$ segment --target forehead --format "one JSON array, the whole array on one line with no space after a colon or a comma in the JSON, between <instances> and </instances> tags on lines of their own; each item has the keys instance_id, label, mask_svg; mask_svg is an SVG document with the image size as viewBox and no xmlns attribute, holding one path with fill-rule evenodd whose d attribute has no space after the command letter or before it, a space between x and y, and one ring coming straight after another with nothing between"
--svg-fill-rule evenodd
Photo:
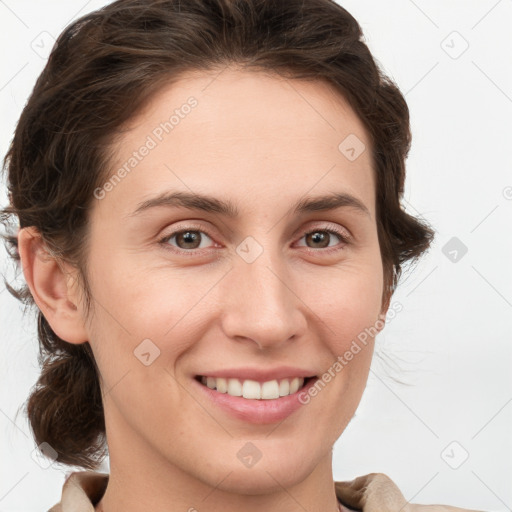
<instances>
[{"instance_id":1,"label":"forehead","mask_svg":"<svg viewBox=\"0 0 512 512\"><path fill-rule=\"evenodd\" d=\"M330 128L334 140L352 133L369 144L365 126L340 91L324 79L307 80L286 78L275 73L234 68L224 68L219 71L188 71L162 88L151 98L142 112L134 118L134 124L147 130L163 119L163 115L167 120L175 110L179 111L191 97L195 99L199 108L193 108L192 129L211 129L209 135L249 138L258 136L283 140L289 136L309 138L317 138ZM243 126L245 130L236 132Z\"/></svg>"},{"instance_id":2,"label":"forehead","mask_svg":"<svg viewBox=\"0 0 512 512\"><path fill-rule=\"evenodd\" d=\"M160 89L137 116L132 119L115 145L110 172L114 173L122 166L129 170L122 182L110 195L128 207L133 204L134 197L141 199L166 189L209 193L258 198L263 195L282 200L288 195L294 199L314 188L314 193L324 193L334 188L354 194L362 199L374 217L374 180L369 138L362 122L342 95L330 84L322 80L311 81L290 79L268 73L225 68L219 72L189 72ZM144 146L151 148L131 166L125 165Z\"/></svg>"}]
</instances>

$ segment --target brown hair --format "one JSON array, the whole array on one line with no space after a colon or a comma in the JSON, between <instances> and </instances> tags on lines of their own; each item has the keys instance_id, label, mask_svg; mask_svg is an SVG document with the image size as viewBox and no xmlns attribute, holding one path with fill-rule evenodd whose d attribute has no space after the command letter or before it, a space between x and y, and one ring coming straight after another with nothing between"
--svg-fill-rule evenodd
<instances>
[{"instance_id":1,"label":"brown hair","mask_svg":"<svg viewBox=\"0 0 512 512\"><path fill-rule=\"evenodd\" d=\"M181 72L219 69L232 63L246 68L275 73L287 78L327 80L344 96L363 122L371 139L377 187L377 226L385 278L384 297L391 297L400 277L403 263L415 260L430 246L434 233L426 223L407 214L401 207L405 176L405 162L411 143L408 106L396 85L379 69L366 44L359 24L346 10L332 0L119 0L72 23L61 33L20 117L3 166L7 168L10 205L1 211L4 226L17 215L20 228L35 226L53 255L77 267L88 313L92 299L87 283L88 213L94 200L93 191L104 183L109 173L109 151L114 137L159 88L172 82ZM58 454L57 462L94 469L106 453L104 416L97 368L88 342L75 345L58 338L41 312L37 313L42 372L27 401L27 413L37 444L47 442ZM27 305L35 304L27 285L18 291L5 282L10 292ZM17 235L8 232L4 237L10 253L19 265Z\"/></svg>"}]
</instances>

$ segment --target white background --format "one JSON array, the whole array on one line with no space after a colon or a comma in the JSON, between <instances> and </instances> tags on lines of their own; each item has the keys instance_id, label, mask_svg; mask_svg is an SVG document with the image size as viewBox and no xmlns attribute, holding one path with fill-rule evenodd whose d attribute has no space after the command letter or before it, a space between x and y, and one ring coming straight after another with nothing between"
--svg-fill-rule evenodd
<instances>
[{"instance_id":1,"label":"white background","mask_svg":"<svg viewBox=\"0 0 512 512\"><path fill-rule=\"evenodd\" d=\"M404 203L410 213L422 216L436 228L436 241L430 252L404 277L393 299L404 307L379 337L368 385L356 415L334 448L334 479L350 479L373 471L389 474L410 502L430 504L439 503L490 511L512 510L512 262L512 0L390 0L384 1L339 0L342 5L360 22L371 50L385 71L398 83L410 107L413 135ZM0 421L1 443L0 470L0 511L44 511L59 500L66 468L42 468L30 457L35 445L22 412L16 415L38 376L36 329L32 313L23 317L20 304L1 286L0 291ZM4 157L17 120L39 73L43 68L50 43L70 21L105 4L102 0L61 0L55 1L1 0L0 5L1 74L0 79L0 154ZM444 245L456 236L469 250L455 262L443 253ZM1 262L7 276L13 275L3 251ZM5 205L5 190L0 199Z\"/></svg>"}]
</instances>

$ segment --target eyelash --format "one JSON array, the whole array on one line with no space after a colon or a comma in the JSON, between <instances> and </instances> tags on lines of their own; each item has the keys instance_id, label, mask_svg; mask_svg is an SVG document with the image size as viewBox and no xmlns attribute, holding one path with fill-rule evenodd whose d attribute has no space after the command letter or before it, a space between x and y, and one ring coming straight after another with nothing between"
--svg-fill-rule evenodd
<instances>
[{"instance_id":1,"label":"eyelash","mask_svg":"<svg viewBox=\"0 0 512 512\"><path fill-rule=\"evenodd\" d=\"M351 244L350 236L345 232L335 227L329 226L329 228L325 227L321 228L315 228L302 233L301 239L308 235L318 232L324 232L338 236L344 245L340 247L336 246L332 247L316 249L305 246L300 246L305 248L307 252L311 252L327 254L342 250L346 244ZM190 225L175 231L159 240L159 242L165 250L169 250L180 255L191 256L197 256L197 251L201 251L205 249L182 249L169 245L168 242L177 235L188 231L204 233L213 241L213 237L208 234L203 228L199 226Z\"/></svg>"}]
</instances>

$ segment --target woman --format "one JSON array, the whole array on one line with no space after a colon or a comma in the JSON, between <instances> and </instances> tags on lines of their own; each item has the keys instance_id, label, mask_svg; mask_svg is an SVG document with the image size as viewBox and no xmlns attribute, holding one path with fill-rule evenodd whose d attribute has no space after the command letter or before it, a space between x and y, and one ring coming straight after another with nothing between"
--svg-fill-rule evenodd
<instances>
[{"instance_id":1,"label":"woman","mask_svg":"<svg viewBox=\"0 0 512 512\"><path fill-rule=\"evenodd\" d=\"M176 510L313 511L464 510L457 507L410 505L389 477L376 472L347 482L333 482L331 449L355 413L366 384L376 335L382 328L404 263L419 257L431 245L433 230L401 209L406 157L411 143L407 103L395 85L380 71L365 44L357 20L332 0L274 2L251 0L119 0L73 23L60 37L20 119L6 159L11 204L3 214L19 218L20 231L9 239L20 259L28 289L12 293L37 305L43 372L26 406L36 442L47 456L59 463L84 467L67 478L60 501L51 511ZM109 448L110 475L95 471Z\"/></svg>"}]
</instances>

